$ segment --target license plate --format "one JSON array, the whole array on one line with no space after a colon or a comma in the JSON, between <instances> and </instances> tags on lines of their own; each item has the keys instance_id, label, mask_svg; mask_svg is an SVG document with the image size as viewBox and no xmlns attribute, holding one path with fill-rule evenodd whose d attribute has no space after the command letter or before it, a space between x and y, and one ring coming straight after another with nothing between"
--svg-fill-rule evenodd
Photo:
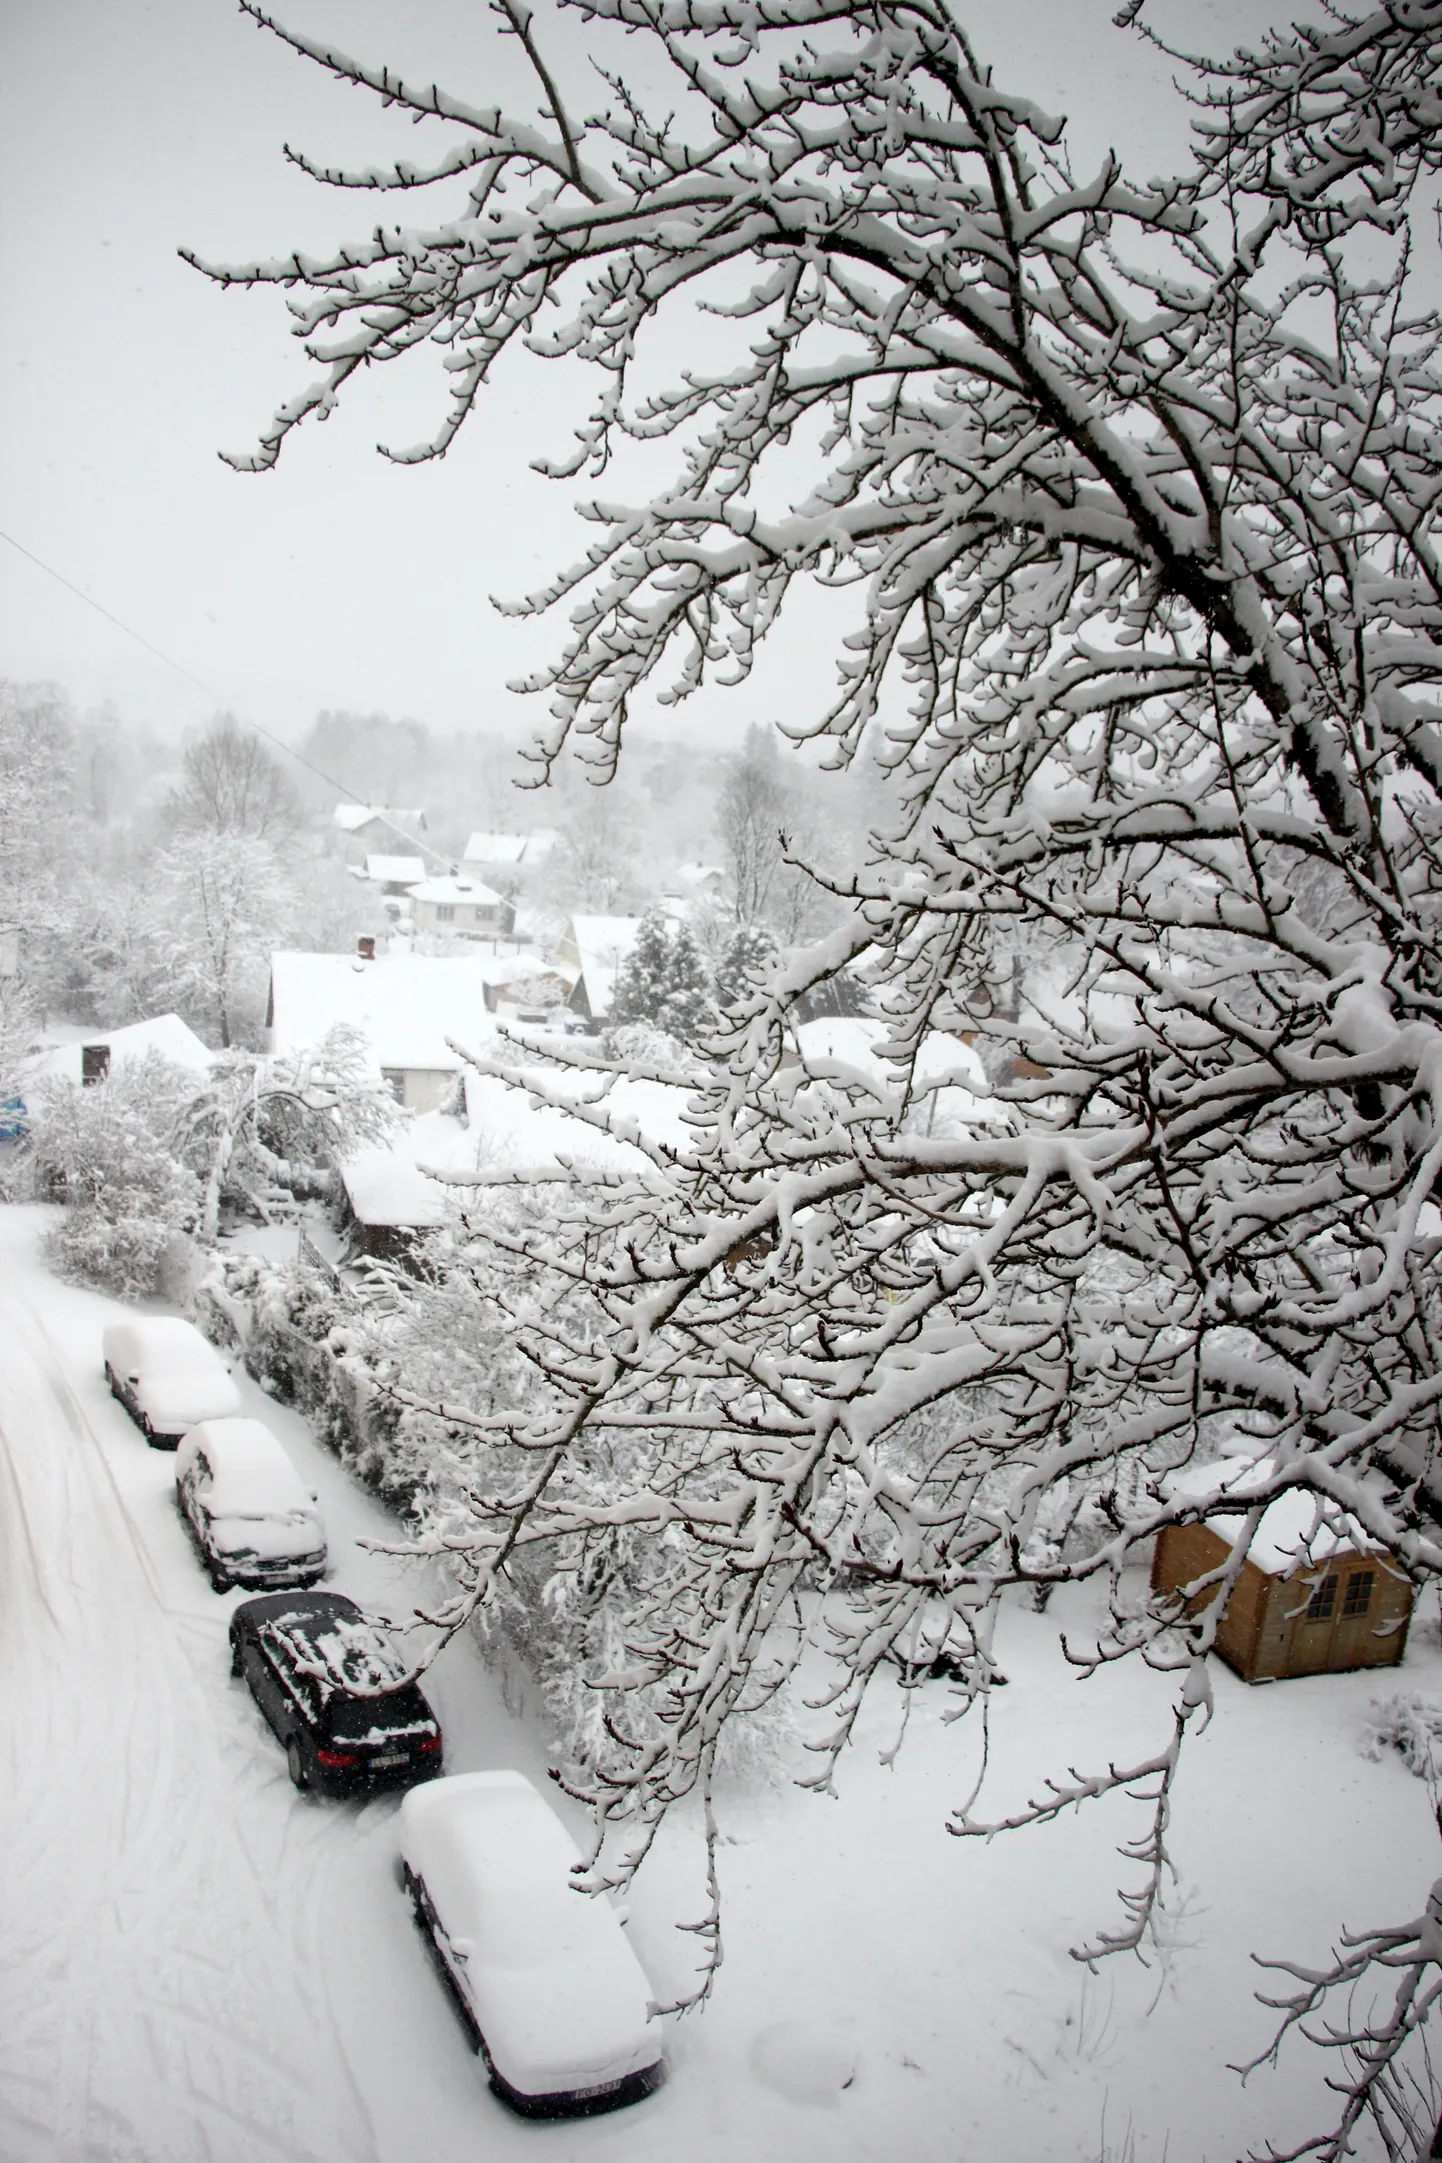
<instances>
[{"instance_id":1,"label":"license plate","mask_svg":"<svg viewBox=\"0 0 1442 2163\"><path fill-rule=\"evenodd\" d=\"M388 1769L401 1766L408 1762L405 1753L395 1753L373 1757L370 1762L373 1769Z\"/></svg>"}]
</instances>

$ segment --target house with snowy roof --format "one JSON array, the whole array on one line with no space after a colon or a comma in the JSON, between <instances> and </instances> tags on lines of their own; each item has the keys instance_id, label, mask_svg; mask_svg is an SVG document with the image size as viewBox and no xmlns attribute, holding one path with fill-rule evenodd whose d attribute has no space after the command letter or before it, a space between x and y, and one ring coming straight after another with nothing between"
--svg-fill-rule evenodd
<instances>
[{"instance_id":1,"label":"house with snowy roof","mask_svg":"<svg viewBox=\"0 0 1442 2163\"><path fill-rule=\"evenodd\" d=\"M466 866L489 877L506 874L522 874L535 871L546 862L559 838L554 829L538 829L528 834L478 830L470 834L462 859Z\"/></svg>"},{"instance_id":2,"label":"house with snowy roof","mask_svg":"<svg viewBox=\"0 0 1442 2163\"><path fill-rule=\"evenodd\" d=\"M613 1002L616 978L635 942L642 920L636 917L574 915L556 949L559 962L574 974L575 982L567 1004L592 1027L598 1027L607 1019Z\"/></svg>"},{"instance_id":3,"label":"house with snowy roof","mask_svg":"<svg viewBox=\"0 0 1442 2163\"><path fill-rule=\"evenodd\" d=\"M398 843L427 832L427 819L423 809L365 805L347 801L336 805L332 814L332 829L344 848L349 863L359 863L370 851L395 852Z\"/></svg>"},{"instance_id":4,"label":"house with snowy roof","mask_svg":"<svg viewBox=\"0 0 1442 2163\"><path fill-rule=\"evenodd\" d=\"M354 867L356 874L385 896L400 897L426 880L427 863L419 856L373 853L366 854L362 867Z\"/></svg>"},{"instance_id":5,"label":"house with snowy roof","mask_svg":"<svg viewBox=\"0 0 1442 2163\"><path fill-rule=\"evenodd\" d=\"M267 1020L270 1048L280 1052L315 1044L337 1025L353 1027L366 1041L377 1070L402 1106L421 1112L437 1109L452 1097L464 1063L451 1042L478 1043L494 1036L487 1001L487 982L502 964L468 956L424 956L401 952L377 954L374 940L365 939L356 955L279 952L272 955Z\"/></svg>"},{"instance_id":6,"label":"house with snowy roof","mask_svg":"<svg viewBox=\"0 0 1442 2163\"><path fill-rule=\"evenodd\" d=\"M172 1013L150 1018L106 1032L95 1030L51 1031L34 1048L26 1062L26 1081L57 1077L88 1087L104 1080L113 1069L155 1053L173 1064L199 1074L207 1071L216 1056L180 1017Z\"/></svg>"},{"instance_id":7,"label":"house with snowy roof","mask_svg":"<svg viewBox=\"0 0 1442 2163\"><path fill-rule=\"evenodd\" d=\"M490 938L508 935L515 925L515 907L499 893L468 874L429 878L409 888L413 924L416 932L438 932Z\"/></svg>"},{"instance_id":8,"label":"house with snowy roof","mask_svg":"<svg viewBox=\"0 0 1442 2163\"><path fill-rule=\"evenodd\" d=\"M1289 1488L1269 1503L1256 1523L1218 1625L1215 1649L1248 1683L1399 1664L1404 1655L1414 1591L1403 1567L1350 1516L1300 1488ZM1271 1460L1236 1457L1185 1469L1164 1482L1168 1499L1195 1507L1197 1521L1166 1525L1157 1537L1152 1573L1153 1590L1177 1595L1188 1615L1201 1613L1220 1595L1220 1582L1200 1582L1230 1563L1249 1523L1250 1497L1272 1473Z\"/></svg>"}]
</instances>

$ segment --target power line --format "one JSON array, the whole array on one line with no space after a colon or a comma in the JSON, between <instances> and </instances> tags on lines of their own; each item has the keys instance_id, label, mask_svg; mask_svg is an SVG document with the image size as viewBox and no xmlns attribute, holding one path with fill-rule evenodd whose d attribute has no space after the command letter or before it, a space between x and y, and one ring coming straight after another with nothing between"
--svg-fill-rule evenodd
<instances>
[{"instance_id":1,"label":"power line","mask_svg":"<svg viewBox=\"0 0 1442 2163\"><path fill-rule=\"evenodd\" d=\"M202 692L219 706L326 784L361 807L376 813L384 827L452 870L451 858L395 824L380 808L367 804L352 789L328 774L292 746L246 714L239 714L221 692L174 658L1 528L0 539L163 663Z\"/></svg>"}]
</instances>

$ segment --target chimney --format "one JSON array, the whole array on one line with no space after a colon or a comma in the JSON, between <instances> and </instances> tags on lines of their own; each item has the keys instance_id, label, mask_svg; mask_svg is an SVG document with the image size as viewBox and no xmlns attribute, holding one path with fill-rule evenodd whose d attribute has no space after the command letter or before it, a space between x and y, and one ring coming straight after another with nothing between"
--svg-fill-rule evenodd
<instances>
[{"instance_id":1,"label":"chimney","mask_svg":"<svg viewBox=\"0 0 1442 2163\"><path fill-rule=\"evenodd\" d=\"M374 936L368 935L358 937L357 946L357 953L359 960L366 962L376 960L376 941Z\"/></svg>"}]
</instances>

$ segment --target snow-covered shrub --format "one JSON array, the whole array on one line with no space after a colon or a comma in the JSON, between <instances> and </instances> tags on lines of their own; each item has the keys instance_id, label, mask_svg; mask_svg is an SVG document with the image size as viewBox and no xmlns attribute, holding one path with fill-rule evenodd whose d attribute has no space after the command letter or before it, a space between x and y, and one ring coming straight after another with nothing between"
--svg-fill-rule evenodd
<instances>
[{"instance_id":1,"label":"snow-covered shrub","mask_svg":"<svg viewBox=\"0 0 1442 2163\"><path fill-rule=\"evenodd\" d=\"M195 1078L154 1052L140 1060L124 1064L103 1081L88 1088L53 1079L35 1091L29 1169L35 1192L66 1205L64 1216L47 1236L46 1255L60 1274L133 1298L155 1292L177 1243L193 1237L201 1214L200 1180L176 1155L174 1136L181 1109Z\"/></svg>"},{"instance_id":2,"label":"snow-covered shrub","mask_svg":"<svg viewBox=\"0 0 1442 2163\"><path fill-rule=\"evenodd\" d=\"M1376 1760L1388 1749L1395 1749L1412 1772L1435 1787L1442 1775L1442 1704L1415 1691L1394 1693L1372 1700L1364 1731L1364 1754Z\"/></svg>"}]
</instances>

